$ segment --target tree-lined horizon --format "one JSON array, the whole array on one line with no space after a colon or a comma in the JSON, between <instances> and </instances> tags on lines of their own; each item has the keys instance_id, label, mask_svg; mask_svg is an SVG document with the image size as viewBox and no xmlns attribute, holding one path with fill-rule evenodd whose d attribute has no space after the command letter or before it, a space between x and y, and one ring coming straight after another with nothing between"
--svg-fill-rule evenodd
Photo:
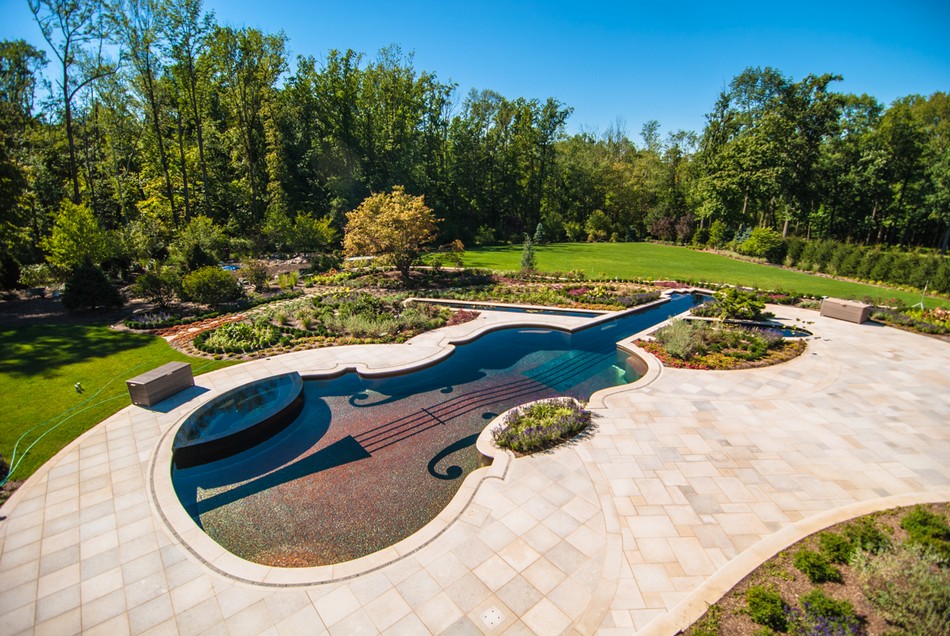
<instances>
[{"instance_id":1,"label":"tree-lined horizon","mask_svg":"<svg viewBox=\"0 0 950 636\"><path fill-rule=\"evenodd\" d=\"M545 240L602 241L652 238L687 243L697 231L730 237L760 226L785 235L861 243L945 248L950 234L950 103L947 93L905 96L886 107L871 96L836 93L834 74L809 75L796 80L773 68L748 68L711 100L705 130L663 132L657 120L646 123L636 141L624 130L567 135L565 126L572 109L555 99L508 98L488 89L460 95L456 86L414 66L412 56L391 45L372 57L353 51L330 50L322 62L304 55L290 61L285 35L220 25L198 0L27 0L53 56L22 40L0 42L0 234L4 288L13 286L20 266L54 259L70 228L94 226L94 244L77 247L83 254L129 272L192 250L189 237L226 239L229 247L194 257L202 264L227 251L249 254L336 249L348 213L369 196L401 186L408 195L421 196L441 220L439 242L520 242L541 224Z\"/></svg>"}]
</instances>

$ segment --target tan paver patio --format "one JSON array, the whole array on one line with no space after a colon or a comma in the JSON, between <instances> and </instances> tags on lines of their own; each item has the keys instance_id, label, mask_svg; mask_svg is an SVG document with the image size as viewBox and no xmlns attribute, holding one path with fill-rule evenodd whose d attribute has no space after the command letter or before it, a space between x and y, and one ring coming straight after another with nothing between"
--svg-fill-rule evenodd
<instances>
[{"instance_id":1,"label":"tan paver patio","mask_svg":"<svg viewBox=\"0 0 950 636\"><path fill-rule=\"evenodd\" d=\"M212 557L203 545L182 542L162 496L167 468L156 464L158 443L183 415L218 391L286 370L309 372L351 366L374 371L442 356L444 343L488 324L518 320L514 314L485 314L479 321L424 335L406 345L350 347L297 353L240 365L196 378L198 386L211 389L164 413L131 406L100 424L49 461L0 510L8 519L0 523L0 633L180 634L440 634L675 633L766 557L803 536L845 517L902 504L950 499L950 347L945 342L873 325L853 325L799 310L773 306L780 318L814 321L807 353L793 362L759 371L703 372L664 369L647 384L601 393L592 403L598 416L595 435L549 454L513 461L504 457L483 474L470 477L440 530L366 567L335 569L323 584L307 583L309 574L253 581L259 570ZM578 318L532 317L539 324L577 324Z\"/></svg>"}]
</instances>

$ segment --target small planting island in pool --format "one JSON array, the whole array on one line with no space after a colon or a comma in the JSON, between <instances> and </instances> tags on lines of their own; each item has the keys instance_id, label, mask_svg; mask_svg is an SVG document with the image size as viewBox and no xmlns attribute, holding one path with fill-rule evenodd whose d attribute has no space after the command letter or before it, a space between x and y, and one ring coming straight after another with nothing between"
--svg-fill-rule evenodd
<instances>
[{"instance_id":1,"label":"small planting island in pool","mask_svg":"<svg viewBox=\"0 0 950 636\"><path fill-rule=\"evenodd\" d=\"M409 537L435 518L451 501L467 475L483 464L475 442L481 432L499 413L533 400L561 396L586 400L597 391L637 380L640 360L617 348L616 343L685 311L702 300L687 294L673 294L666 300L610 316L595 318L572 332L543 327L508 327L485 333L470 342L456 346L451 355L430 366L395 376L370 378L351 372L336 377L304 380L301 413L284 430L243 451L222 459L188 467L172 465L172 484L181 503L194 521L217 543L242 559L269 566L302 567L334 564L369 555Z\"/></svg>"}]
</instances>

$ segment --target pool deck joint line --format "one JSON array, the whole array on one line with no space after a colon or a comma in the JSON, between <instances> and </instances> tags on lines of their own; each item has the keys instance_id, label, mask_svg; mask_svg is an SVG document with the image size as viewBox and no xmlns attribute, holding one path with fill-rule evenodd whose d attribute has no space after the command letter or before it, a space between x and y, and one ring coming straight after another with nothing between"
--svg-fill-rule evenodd
<instances>
[{"instance_id":1,"label":"pool deck joint line","mask_svg":"<svg viewBox=\"0 0 950 636\"><path fill-rule=\"evenodd\" d=\"M492 464L469 475L450 505L434 521L400 544L358 560L321 568L281 569L248 563L224 551L196 526L174 497L169 474L170 439L181 419L214 396L242 384L289 371L321 376L351 369L379 376L434 363L486 331L527 322L514 313L485 311L473 322L425 333L402 345L362 345L291 353L230 367L195 378L204 393L189 392L161 403L164 412L129 406L80 436L43 466L0 509L0 601L0 633L275 633L675 634L761 562L802 537L854 516L896 506L950 499L950 348L944 342L872 324L854 325L795 308L769 306L787 325L804 324L814 333L803 356L779 366L742 371L704 372L664 368L644 352L646 374L638 383L599 391L590 400L598 428L574 443L537 456L516 459L507 451L497 454ZM576 329L588 319L533 314L529 326ZM631 337L619 345L637 353ZM487 428L477 443L490 445Z\"/></svg>"}]
</instances>

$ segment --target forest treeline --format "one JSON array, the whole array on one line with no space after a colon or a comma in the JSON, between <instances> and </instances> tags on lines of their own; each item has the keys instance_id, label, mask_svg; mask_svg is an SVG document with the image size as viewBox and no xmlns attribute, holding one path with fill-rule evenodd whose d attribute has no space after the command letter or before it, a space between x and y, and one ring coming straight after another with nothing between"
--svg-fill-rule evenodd
<instances>
[{"instance_id":1,"label":"forest treeline","mask_svg":"<svg viewBox=\"0 0 950 636\"><path fill-rule=\"evenodd\" d=\"M440 242L461 239L466 245L521 240L541 227L544 240L619 241L645 239L706 243L711 230L720 243L766 230L779 236L834 240L856 244L946 248L950 232L950 104L947 93L905 96L886 107L871 96L837 93L835 74L810 75L797 81L772 68L749 68L734 78L712 102L704 130L662 133L658 121L648 122L634 140L619 126L600 134L565 132L572 109L555 99L508 98L488 89L460 95L456 85L415 67L412 56L391 45L372 57L349 50L291 60L285 35L223 25L196 0L27 0L47 42L0 41L0 234L4 288L15 285L22 265L47 262L60 272L76 264L76 251L126 271L177 257L200 265L194 249L245 254L324 251L338 247L347 213L370 195L403 185L407 193L422 196L440 219Z\"/></svg>"}]
</instances>

